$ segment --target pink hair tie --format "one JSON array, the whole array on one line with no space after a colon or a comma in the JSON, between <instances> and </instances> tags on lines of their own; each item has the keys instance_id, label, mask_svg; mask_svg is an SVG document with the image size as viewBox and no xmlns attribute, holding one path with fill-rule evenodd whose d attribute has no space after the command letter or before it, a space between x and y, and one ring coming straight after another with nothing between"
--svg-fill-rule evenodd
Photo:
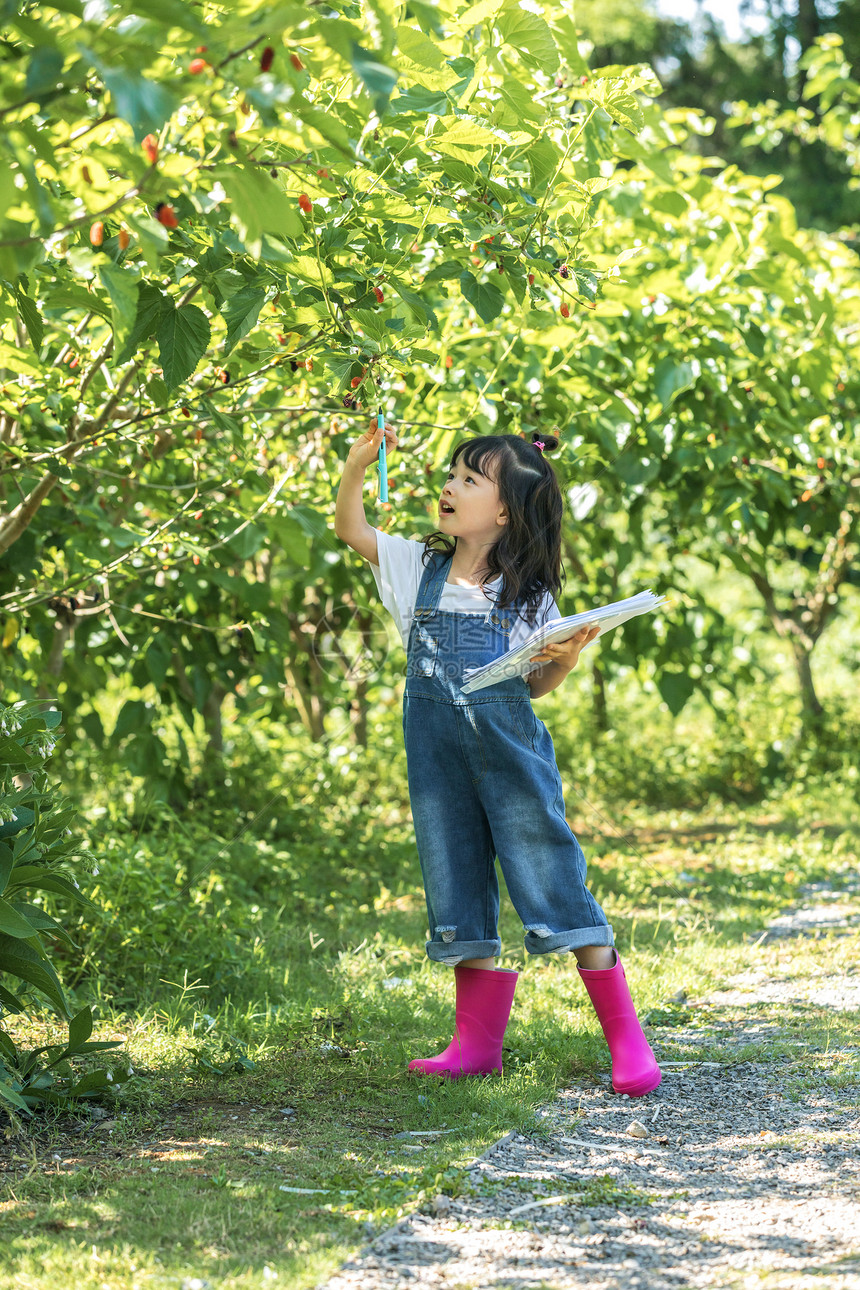
<instances>
[{"instance_id":1,"label":"pink hair tie","mask_svg":"<svg viewBox=\"0 0 860 1290\"><path fill-rule=\"evenodd\" d=\"M538 441L533 441L535 447L542 452L546 446L544 442Z\"/></svg>"}]
</instances>

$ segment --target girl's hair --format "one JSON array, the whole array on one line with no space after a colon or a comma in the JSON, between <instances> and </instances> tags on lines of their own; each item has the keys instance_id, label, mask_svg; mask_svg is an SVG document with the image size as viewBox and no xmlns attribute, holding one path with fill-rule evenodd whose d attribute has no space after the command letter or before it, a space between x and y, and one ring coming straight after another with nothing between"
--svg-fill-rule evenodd
<instances>
[{"instance_id":1,"label":"girl's hair","mask_svg":"<svg viewBox=\"0 0 860 1290\"><path fill-rule=\"evenodd\" d=\"M566 576L561 563L561 528L564 511L564 502L555 472L543 454L557 447L560 440L556 436L535 432L528 441L514 434L481 436L464 441L457 446L450 461L452 470L462 455L466 468L497 482L500 503L507 509L508 517L497 541L488 551L486 561L490 581L501 574L503 580L495 604L500 609L519 601L526 608L528 625L532 625L547 591L557 598ZM424 565L429 561L431 551L438 550L451 557L456 549L456 539L436 529L425 538ZM538 441L544 445L544 452L535 446Z\"/></svg>"}]
</instances>

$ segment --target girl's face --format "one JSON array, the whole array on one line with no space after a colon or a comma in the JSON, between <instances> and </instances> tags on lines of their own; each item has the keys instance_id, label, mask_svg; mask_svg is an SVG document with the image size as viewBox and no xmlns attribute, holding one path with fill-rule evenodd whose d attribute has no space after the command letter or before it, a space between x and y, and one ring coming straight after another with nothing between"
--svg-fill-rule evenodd
<instances>
[{"instance_id":1,"label":"girl's face","mask_svg":"<svg viewBox=\"0 0 860 1290\"><path fill-rule=\"evenodd\" d=\"M469 542L494 541L498 539L500 529L506 521L506 512L499 499L498 487L494 480L466 467L462 456L448 473L442 491L438 512L440 530L447 534L465 539Z\"/></svg>"}]
</instances>

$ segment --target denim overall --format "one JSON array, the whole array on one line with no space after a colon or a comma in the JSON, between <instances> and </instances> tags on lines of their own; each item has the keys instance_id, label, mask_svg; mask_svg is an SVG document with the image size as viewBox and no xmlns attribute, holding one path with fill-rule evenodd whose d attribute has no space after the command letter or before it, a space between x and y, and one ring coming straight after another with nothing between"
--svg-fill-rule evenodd
<instances>
[{"instance_id":1,"label":"denim overall","mask_svg":"<svg viewBox=\"0 0 860 1290\"><path fill-rule=\"evenodd\" d=\"M586 866L583 853L565 818L562 786L549 731L534 715L527 680L516 675L467 696L459 690L466 671L495 660L508 649L516 607L476 614L439 611L438 605L452 559L432 551L420 584L408 639L403 719L411 807L427 902L430 936L426 949L430 959L452 965L462 960L499 955L502 946L498 934L499 889L494 860L498 857L510 897L525 929L525 948L531 953L561 953L585 946L613 946L613 934L603 912L585 886Z\"/></svg>"}]
</instances>

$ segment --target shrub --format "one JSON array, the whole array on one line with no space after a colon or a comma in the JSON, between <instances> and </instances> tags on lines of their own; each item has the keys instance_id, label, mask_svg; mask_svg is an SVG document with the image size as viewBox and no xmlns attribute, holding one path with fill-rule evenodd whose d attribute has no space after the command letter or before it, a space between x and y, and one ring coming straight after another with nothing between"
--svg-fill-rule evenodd
<instances>
[{"instance_id":1,"label":"shrub","mask_svg":"<svg viewBox=\"0 0 860 1290\"><path fill-rule=\"evenodd\" d=\"M6 1013L21 1014L27 1010L26 995L35 990L68 1024L68 1041L24 1051L0 1025L0 1103L7 1109L29 1113L40 1104L62 1105L73 1099L93 1097L121 1079L123 1073L96 1070L75 1074L69 1059L114 1047L114 1042L90 1042L93 1025L92 1011L86 1006L73 1016L48 952L52 941L74 945L62 925L42 908L43 893L51 893L92 906L67 866L76 860L83 867L94 867L94 857L76 847L70 828L77 811L49 788L44 764L54 750L61 715L56 711L38 712L39 705L22 703L0 709L0 918L0 1005Z\"/></svg>"}]
</instances>

